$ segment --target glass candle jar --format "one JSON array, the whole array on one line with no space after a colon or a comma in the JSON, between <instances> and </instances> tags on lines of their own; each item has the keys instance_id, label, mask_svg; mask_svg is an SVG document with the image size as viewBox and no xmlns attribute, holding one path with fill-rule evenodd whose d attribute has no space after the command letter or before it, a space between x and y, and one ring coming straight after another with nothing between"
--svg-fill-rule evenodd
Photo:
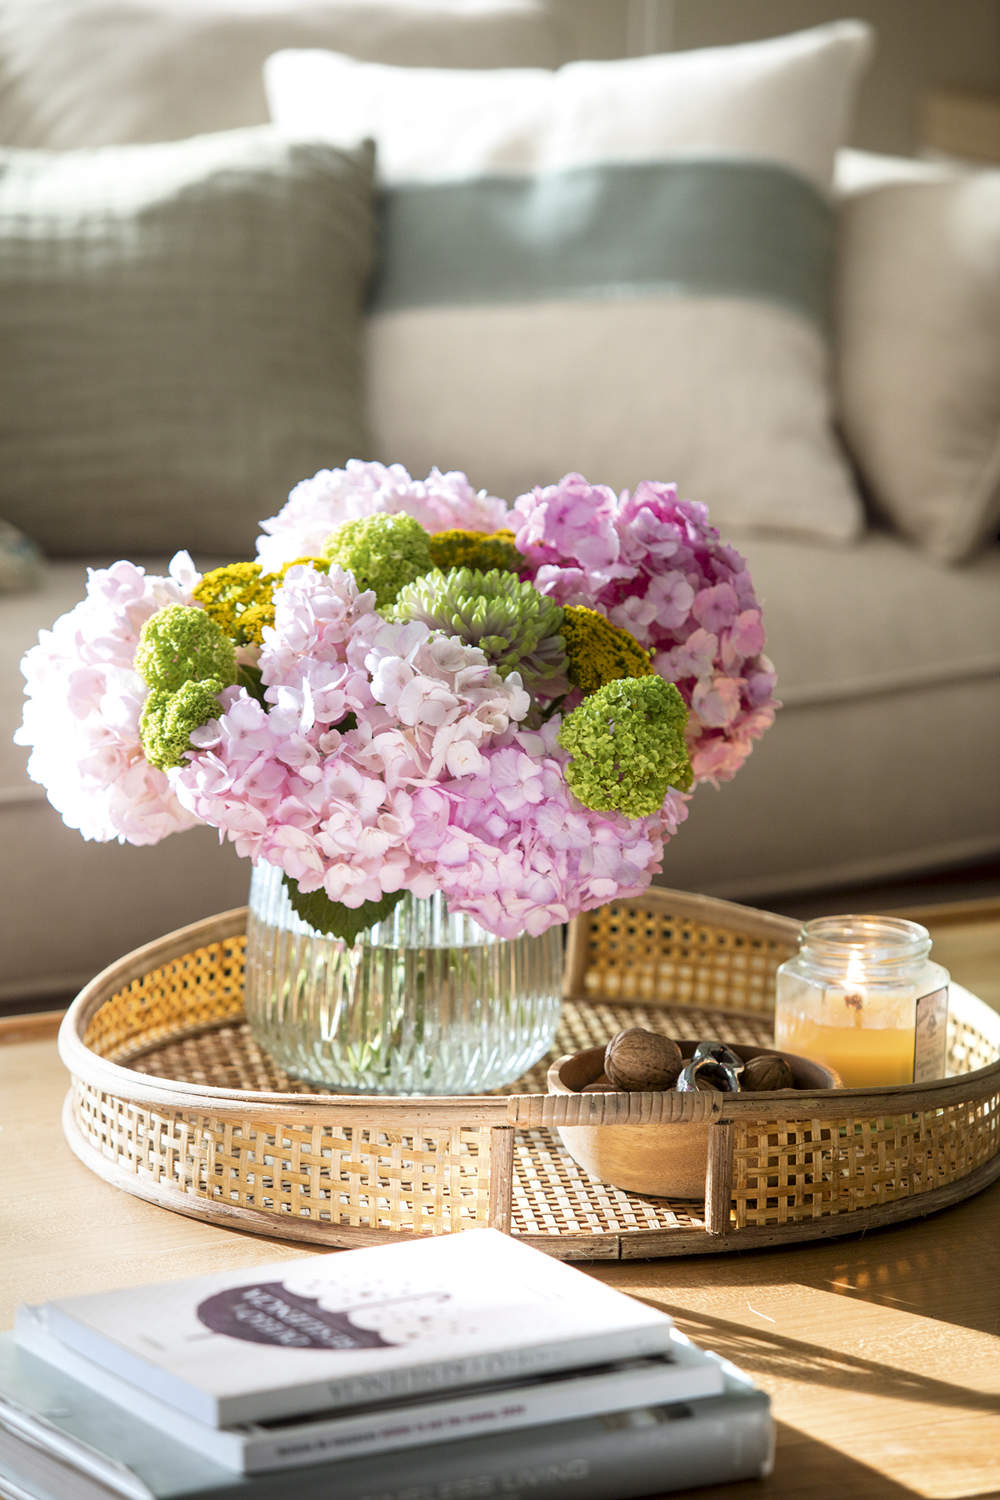
<instances>
[{"instance_id":1,"label":"glass candle jar","mask_svg":"<svg viewBox=\"0 0 1000 1500\"><path fill-rule=\"evenodd\" d=\"M837 1071L846 1087L885 1086L942 1077L945 1072L949 972L930 959L931 937L925 928L914 922L889 917L848 915L818 918L803 925L797 953L778 969L775 1018L775 1046L821 1062Z\"/></svg>"}]
</instances>

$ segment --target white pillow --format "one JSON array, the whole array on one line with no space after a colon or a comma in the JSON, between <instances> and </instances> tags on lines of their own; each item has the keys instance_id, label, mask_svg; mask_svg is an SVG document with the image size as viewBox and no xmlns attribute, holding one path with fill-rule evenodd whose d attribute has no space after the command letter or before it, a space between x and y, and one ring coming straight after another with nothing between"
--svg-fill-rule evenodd
<instances>
[{"instance_id":1,"label":"white pillow","mask_svg":"<svg viewBox=\"0 0 1000 1500\"><path fill-rule=\"evenodd\" d=\"M879 512L939 562L956 563L970 558L996 538L1000 523L1000 171L963 171L913 164L905 171L869 170L858 160L845 162L838 180L862 184L842 198L840 214L836 382L842 431Z\"/></svg>"},{"instance_id":2,"label":"white pillow","mask_svg":"<svg viewBox=\"0 0 1000 1500\"><path fill-rule=\"evenodd\" d=\"M266 56L280 47L328 47L363 58L408 65L436 64L468 68L503 65L549 65L555 61L560 34L541 0L331 0L0 0L0 144L58 149L161 141L267 122L267 107L261 75Z\"/></svg>"},{"instance_id":3,"label":"white pillow","mask_svg":"<svg viewBox=\"0 0 1000 1500\"><path fill-rule=\"evenodd\" d=\"M706 502L725 529L770 529L847 542L864 527L861 503L831 427L826 320L835 223L829 190L835 152L845 133L855 82L869 51L870 31L858 22L841 22L791 36L742 46L615 61L571 63L556 71L501 70L480 74L385 67L318 52L283 52L270 59L264 74L273 117L281 128L345 142L374 137L384 191L383 266L369 324L370 393L377 457L423 473L435 465L466 470L476 483L508 498L573 469L620 488L646 478L678 481L684 495Z\"/></svg>"}]
</instances>

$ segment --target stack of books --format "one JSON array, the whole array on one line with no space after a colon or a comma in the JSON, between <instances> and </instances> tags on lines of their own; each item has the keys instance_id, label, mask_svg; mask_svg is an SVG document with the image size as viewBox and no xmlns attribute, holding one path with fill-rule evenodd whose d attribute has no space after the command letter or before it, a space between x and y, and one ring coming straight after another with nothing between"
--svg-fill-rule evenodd
<instances>
[{"instance_id":1,"label":"stack of books","mask_svg":"<svg viewBox=\"0 0 1000 1500\"><path fill-rule=\"evenodd\" d=\"M766 1474L772 1465L774 1436L768 1398L735 1368L683 1338L667 1315L495 1230L471 1230L459 1234L305 1257L212 1276L70 1298L19 1308L14 1333L0 1335L0 1493L18 1500L221 1500L463 1500L530 1495L536 1500L617 1500Z\"/></svg>"}]
</instances>

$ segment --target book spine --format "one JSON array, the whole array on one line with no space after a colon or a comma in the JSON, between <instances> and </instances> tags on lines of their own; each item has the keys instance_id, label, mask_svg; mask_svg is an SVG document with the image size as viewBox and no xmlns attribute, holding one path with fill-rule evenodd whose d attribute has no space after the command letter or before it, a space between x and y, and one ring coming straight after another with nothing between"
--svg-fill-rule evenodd
<instances>
[{"instance_id":1,"label":"book spine","mask_svg":"<svg viewBox=\"0 0 1000 1500\"><path fill-rule=\"evenodd\" d=\"M19 1310L18 1317L31 1315L48 1335L114 1375L129 1382L169 1406L211 1427L226 1428L257 1421L307 1416L311 1412L421 1395L430 1397L464 1385L482 1384L663 1353L671 1346L672 1326L670 1318L599 1331L592 1335L552 1341L387 1368L376 1373L342 1376L278 1387L262 1385L238 1394L215 1396L68 1315L56 1304Z\"/></svg>"},{"instance_id":2,"label":"book spine","mask_svg":"<svg viewBox=\"0 0 1000 1500\"><path fill-rule=\"evenodd\" d=\"M506 1384L500 1389L429 1400L418 1405L372 1411L359 1418L348 1416L281 1434L251 1430L245 1440L244 1467L247 1473L485 1435L620 1411L646 1404L696 1399L722 1391L723 1383L720 1366L706 1356L696 1363L642 1361L635 1365L624 1364L597 1371L586 1371L528 1385Z\"/></svg>"},{"instance_id":3,"label":"book spine","mask_svg":"<svg viewBox=\"0 0 1000 1500\"><path fill-rule=\"evenodd\" d=\"M420 1365L401 1366L373 1374L361 1375L286 1389L263 1388L237 1396L219 1398L215 1415L209 1418L187 1406L192 1415L222 1427L286 1417L305 1416L312 1411L423 1395L429 1398L460 1386L482 1384L661 1354L670 1348L672 1329L667 1323L600 1333L588 1338L488 1352Z\"/></svg>"},{"instance_id":4,"label":"book spine","mask_svg":"<svg viewBox=\"0 0 1000 1500\"><path fill-rule=\"evenodd\" d=\"M774 1428L766 1395L757 1392L739 1396L706 1397L691 1403L632 1411L614 1417L521 1430L513 1443L509 1436L462 1440L409 1451L402 1466L396 1453L336 1463L336 1500L457 1500L458 1496L475 1496L477 1500L511 1500L522 1495L541 1500L618 1500L764 1476L773 1466ZM329 1466L313 1466L296 1474L296 1500L329 1500L332 1472ZM256 1500L282 1500L289 1476L274 1473L258 1477Z\"/></svg>"}]
</instances>

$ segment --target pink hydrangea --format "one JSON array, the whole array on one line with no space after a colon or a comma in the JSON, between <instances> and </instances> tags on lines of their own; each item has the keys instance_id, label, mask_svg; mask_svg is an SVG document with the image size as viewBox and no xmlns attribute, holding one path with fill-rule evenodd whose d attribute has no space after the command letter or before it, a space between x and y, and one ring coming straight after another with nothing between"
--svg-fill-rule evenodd
<instances>
[{"instance_id":1,"label":"pink hydrangea","mask_svg":"<svg viewBox=\"0 0 1000 1500\"><path fill-rule=\"evenodd\" d=\"M514 509L525 521L516 538L532 564L534 585L561 603L584 603L600 611L654 652L654 668L679 688L689 709L688 743L696 782L730 780L774 718L776 676L764 649L762 615L744 558L733 548L722 543L704 505L679 499L675 485L646 482L616 497L602 487L591 487L577 474L569 474L558 484L519 498ZM593 568L581 569L581 534L585 531L588 505L593 511Z\"/></svg>"},{"instance_id":2,"label":"pink hydrangea","mask_svg":"<svg viewBox=\"0 0 1000 1500\"><path fill-rule=\"evenodd\" d=\"M432 470L425 480L414 480L403 466L350 460L344 469L322 471L296 485L279 513L260 524L265 535L257 540L257 559L266 571L275 571L283 564L301 557L321 555L324 541L343 522L379 513L405 513L415 518L429 533L458 528L487 533L508 526L510 517L506 502L474 489L464 473Z\"/></svg>"},{"instance_id":3,"label":"pink hydrangea","mask_svg":"<svg viewBox=\"0 0 1000 1500\"><path fill-rule=\"evenodd\" d=\"M199 575L183 553L162 579L124 562L90 574L87 595L24 659L29 695L17 741L32 748L29 770L68 822L89 837L147 843L199 822L215 826L243 857L277 866L307 891L353 907L404 888L422 896L437 892L499 937L538 932L608 901L641 893L660 865L664 845L687 815L687 797L672 790L654 815L638 819L587 810L568 788L558 706L536 690L534 702L516 671L502 678L477 645L414 621L394 621L346 570L292 566L275 594L274 618L249 664L260 672L259 695L238 684L220 694L218 716L193 731L184 763L163 774L145 762L138 733L148 688L132 666L141 628L150 615L167 604L191 604ZM340 522L378 513L408 513L429 531L514 529L526 579L559 603L595 607L651 649L656 670L677 684L689 708L689 742L696 781L725 781L734 774L775 715L775 673L765 654L762 616L745 562L709 524L705 507L680 500L673 485L645 483L621 496L576 474L520 497L512 511L455 472L416 481L401 466L354 462L298 484L280 513L265 523L257 554L267 571L318 551Z\"/></svg>"},{"instance_id":4,"label":"pink hydrangea","mask_svg":"<svg viewBox=\"0 0 1000 1500\"><path fill-rule=\"evenodd\" d=\"M615 898L636 895L646 888L661 862L664 842L688 815L684 797L671 792L656 816L636 820L591 811L578 802L567 786L564 771L567 755L556 745L557 722L537 731L514 730L503 743L485 750L482 772L465 780L443 784L416 794L419 817L410 844L423 858L452 909L465 912L498 937L512 937L523 931L535 934Z\"/></svg>"},{"instance_id":5,"label":"pink hydrangea","mask_svg":"<svg viewBox=\"0 0 1000 1500\"><path fill-rule=\"evenodd\" d=\"M242 689L228 689L223 716L195 732L196 755L170 773L178 795L199 820L216 827L233 842L239 855L279 867L308 892L323 888L331 899L354 907L408 884L419 874L405 847L409 824L406 797L358 765L343 736L335 746L327 735L325 753L320 754L295 707L278 704L267 711Z\"/></svg>"},{"instance_id":6,"label":"pink hydrangea","mask_svg":"<svg viewBox=\"0 0 1000 1500\"><path fill-rule=\"evenodd\" d=\"M175 556L165 578L121 560L108 569L88 570L86 597L45 632L22 660L27 699L15 742L32 748L27 773L46 788L49 800L69 827L77 828L87 840L153 844L174 832L194 825L198 820L178 802L165 775L144 760L138 728L148 689L132 666L141 627L151 615L168 604L188 604L199 575L185 552Z\"/></svg>"},{"instance_id":7,"label":"pink hydrangea","mask_svg":"<svg viewBox=\"0 0 1000 1500\"><path fill-rule=\"evenodd\" d=\"M525 715L531 703L516 674L501 680L478 648L433 633L422 622L388 623L371 609L372 594L359 592L350 574L301 566L291 569L276 596L275 625L266 629L259 663L268 709L239 688L223 694L224 713L191 736L195 751L171 776L179 799L198 819L222 830L243 857L279 866L308 892L322 887L331 899L353 907L405 886L425 895L435 888L431 874L412 852L414 790L439 780L464 777L483 769L482 749ZM338 729L348 713L356 720L353 727Z\"/></svg>"}]
</instances>

